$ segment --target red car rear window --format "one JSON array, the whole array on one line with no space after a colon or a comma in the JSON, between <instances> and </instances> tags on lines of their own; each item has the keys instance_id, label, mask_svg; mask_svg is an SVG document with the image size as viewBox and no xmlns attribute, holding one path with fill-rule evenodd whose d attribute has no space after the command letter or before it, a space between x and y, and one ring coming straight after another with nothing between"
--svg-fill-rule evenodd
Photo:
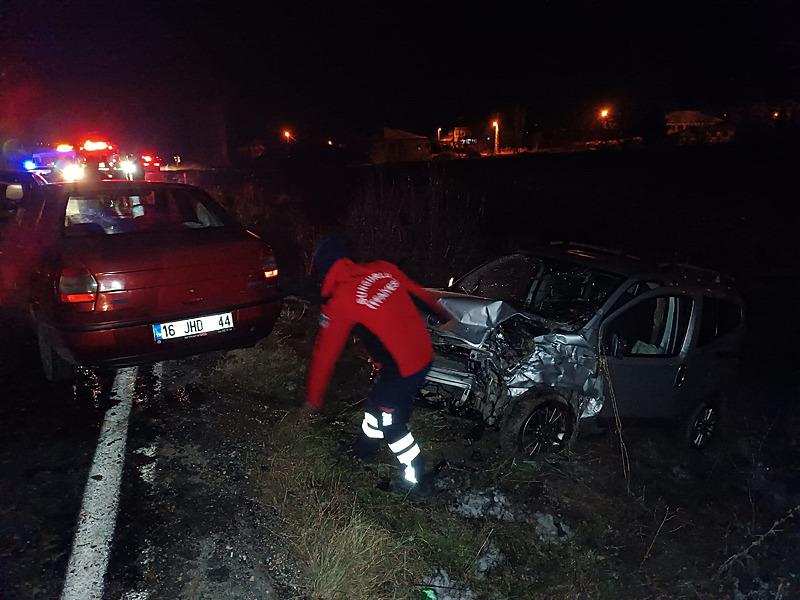
<instances>
[{"instance_id":1,"label":"red car rear window","mask_svg":"<svg viewBox=\"0 0 800 600\"><path fill-rule=\"evenodd\" d=\"M213 228L229 225L231 221L227 214L212 200L201 192L191 189L169 188L142 189L113 191L105 190L89 193L75 192L68 197L64 220L65 235L70 237L92 235L109 235L127 233Z\"/></svg>"}]
</instances>

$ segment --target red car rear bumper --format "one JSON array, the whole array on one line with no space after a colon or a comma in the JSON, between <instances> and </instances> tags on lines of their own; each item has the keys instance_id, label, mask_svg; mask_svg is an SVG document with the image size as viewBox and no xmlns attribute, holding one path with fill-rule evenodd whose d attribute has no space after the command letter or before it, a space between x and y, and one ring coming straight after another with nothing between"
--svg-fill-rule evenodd
<instances>
[{"instance_id":1,"label":"red car rear bumper","mask_svg":"<svg viewBox=\"0 0 800 600\"><path fill-rule=\"evenodd\" d=\"M276 299L268 302L251 306L229 309L233 313L234 329L229 331L210 333L202 336L169 340L158 343L154 339L152 323L124 324L88 330L73 329L69 330L53 329L49 332L54 347L61 356L71 362L85 366L123 367L165 360L170 360L212 351L225 350L251 346L270 333L281 311L282 300ZM190 318L196 315L188 315L184 318Z\"/></svg>"}]
</instances>

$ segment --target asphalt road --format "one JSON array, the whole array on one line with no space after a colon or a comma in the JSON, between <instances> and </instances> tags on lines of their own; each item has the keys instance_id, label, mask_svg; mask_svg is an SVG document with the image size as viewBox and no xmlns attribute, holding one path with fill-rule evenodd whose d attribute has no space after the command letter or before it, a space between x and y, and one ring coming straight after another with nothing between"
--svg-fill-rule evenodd
<instances>
[{"instance_id":1,"label":"asphalt road","mask_svg":"<svg viewBox=\"0 0 800 600\"><path fill-rule=\"evenodd\" d=\"M54 386L44 381L38 367L36 343L21 329L11 325L0 355L1 392L0 415L0 600L63 598L133 600L172 598L266 599L299 597L293 584L298 579L285 550L268 538L273 518L269 508L257 503L257 478L252 476L262 462L264 420L263 407L247 407L238 397L208 393L193 383L213 361L214 356L110 372L83 371L73 386Z\"/></svg>"}]
</instances>

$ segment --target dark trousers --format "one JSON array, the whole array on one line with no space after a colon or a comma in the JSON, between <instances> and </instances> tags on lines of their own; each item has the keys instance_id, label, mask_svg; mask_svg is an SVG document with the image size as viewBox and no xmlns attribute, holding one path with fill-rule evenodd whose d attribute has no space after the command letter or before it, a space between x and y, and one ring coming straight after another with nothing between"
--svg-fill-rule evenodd
<instances>
[{"instance_id":1,"label":"dark trousers","mask_svg":"<svg viewBox=\"0 0 800 600\"><path fill-rule=\"evenodd\" d=\"M372 458L382 443L386 443L404 469L404 478L410 483L417 483L424 471L424 465L419 446L409 430L408 425L413 409L413 402L419 389L423 385L430 366L414 374L407 377L384 378L379 375L372 387L366 401L364 418L359 436L355 446L355 454L362 458Z\"/></svg>"}]
</instances>

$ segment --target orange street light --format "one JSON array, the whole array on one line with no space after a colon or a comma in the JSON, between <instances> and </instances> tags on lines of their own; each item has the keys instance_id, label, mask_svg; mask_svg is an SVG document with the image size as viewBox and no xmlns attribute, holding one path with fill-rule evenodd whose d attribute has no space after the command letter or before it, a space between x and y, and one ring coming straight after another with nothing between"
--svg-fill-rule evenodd
<instances>
[{"instance_id":1,"label":"orange street light","mask_svg":"<svg viewBox=\"0 0 800 600\"><path fill-rule=\"evenodd\" d=\"M499 153L499 120L495 120L491 123L495 130L494 135L494 153L495 155Z\"/></svg>"},{"instance_id":2,"label":"orange street light","mask_svg":"<svg viewBox=\"0 0 800 600\"><path fill-rule=\"evenodd\" d=\"M288 143L293 137L291 131L287 130L284 130L283 132L283 136Z\"/></svg>"},{"instance_id":3,"label":"orange street light","mask_svg":"<svg viewBox=\"0 0 800 600\"><path fill-rule=\"evenodd\" d=\"M780 116L780 113L777 111L776 111L772 113L773 118L776 119Z\"/></svg>"},{"instance_id":4,"label":"orange street light","mask_svg":"<svg viewBox=\"0 0 800 600\"><path fill-rule=\"evenodd\" d=\"M608 108L602 108L599 113L601 119L605 119L609 117L610 111Z\"/></svg>"},{"instance_id":5,"label":"orange street light","mask_svg":"<svg viewBox=\"0 0 800 600\"><path fill-rule=\"evenodd\" d=\"M437 129L437 140L438 142L441 138L441 133L442 129L443 128L439 127Z\"/></svg>"},{"instance_id":6,"label":"orange street light","mask_svg":"<svg viewBox=\"0 0 800 600\"><path fill-rule=\"evenodd\" d=\"M327 141L327 145L329 146L333 146L334 144L333 140L329 139Z\"/></svg>"}]
</instances>

